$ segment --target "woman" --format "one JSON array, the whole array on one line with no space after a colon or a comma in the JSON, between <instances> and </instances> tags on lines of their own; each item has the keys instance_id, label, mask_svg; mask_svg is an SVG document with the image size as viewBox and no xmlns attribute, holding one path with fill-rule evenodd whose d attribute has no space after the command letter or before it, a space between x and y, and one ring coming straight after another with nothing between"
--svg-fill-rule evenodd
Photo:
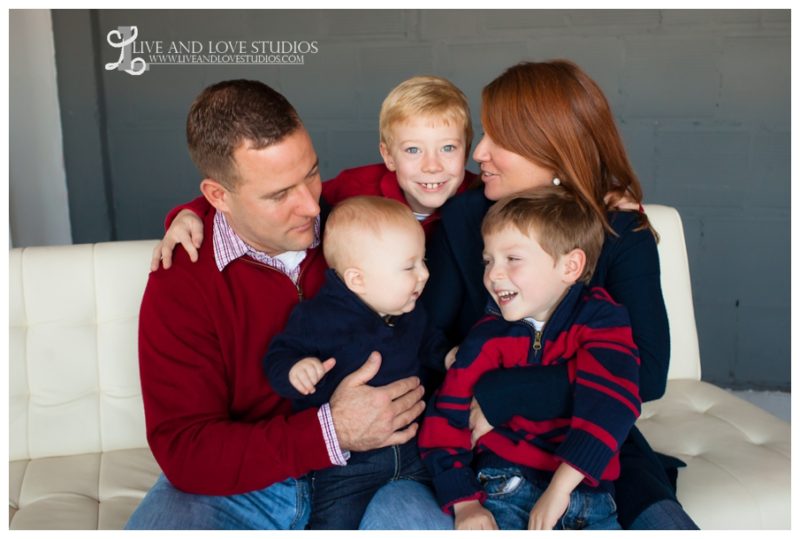
<instances>
[{"instance_id":1,"label":"woman","mask_svg":"<svg viewBox=\"0 0 800 539\"><path fill-rule=\"evenodd\" d=\"M441 223L427 252L431 277L422 298L434 322L457 344L483 313L488 297L482 282L482 242L479 223L495 200L532 188L553 183L571 186L595 211L608 232L591 286L602 286L629 310L634 337L641 355L640 392L643 401L657 399L664 393L669 359L669 328L662 294L655 234L641 208L642 190L629 162L607 101L597 84L572 62L563 61L522 63L508 69L483 89L481 118L485 134L472 155L480 165L484 187L453 198L442 209ZM684 529L697 527L677 502L666 468L635 427L621 450L622 473L615 485L620 522L625 529ZM471 420L475 439L496 424L501 424L515 414L531 419L544 419L569 412L569 403L556 396L568 394L566 368L532 368L490 372L478 384ZM617 206L630 207L635 211L617 211Z\"/></svg>"}]
</instances>

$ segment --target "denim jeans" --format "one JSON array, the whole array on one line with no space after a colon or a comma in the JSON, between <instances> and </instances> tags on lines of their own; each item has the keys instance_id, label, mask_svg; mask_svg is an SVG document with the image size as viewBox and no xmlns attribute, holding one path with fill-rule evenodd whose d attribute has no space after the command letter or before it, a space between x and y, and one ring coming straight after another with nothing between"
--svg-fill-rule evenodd
<instances>
[{"instance_id":1,"label":"denim jeans","mask_svg":"<svg viewBox=\"0 0 800 539\"><path fill-rule=\"evenodd\" d=\"M685 511L678 502L671 500L662 500L652 504L643 511L640 514L632 523L628 529L635 530L699 530L698 526Z\"/></svg>"},{"instance_id":2,"label":"denim jeans","mask_svg":"<svg viewBox=\"0 0 800 539\"><path fill-rule=\"evenodd\" d=\"M479 470L478 479L487 494L487 499L484 505L492 514L501 530L527 530L530 512L547 487L545 482L532 482L525 478L518 468L487 468ZM575 489L570 496L569 506L554 528L571 530L578 529L603 530L621 529L616 517L616 506L611 493L600 491L595 492L585 489Z\"/></svg>"},{"instance_id":3,"label":"denim jeans","mask_svg":"<svg viewBox=\"0 0 800 539\"><path fill-rule=\"evenodd\" d=\"M189 494L174 488L162 474L134 512L126 525L126 529L139 530L165 529L178 530L201 529L267 529L296 530L305 528L310 514L310 496L308 484L305 480L290 479L258 491L232 496L210 496ZM441 511L430 488L416 481L396 480L381 488L370 503L361 524L361 529L376 530L400 529L405 530L420 529L445 530L453 528L453 519Z\"/></svg>"},{"instance_id":4,"label":"denim jeans","mask_svg":"<svg viewBox=\"0 0 800 539\"><path fill-rule=\"evenodd\" d=\"M214 496L191 494L178 490L162 474L134 512L126 525L126 529L137 530L240 529L290 530L304 529L308 520L310 509L308 483L305 479L290 479L270 486L262 490L228 496Z\"/></svg>"},{"instance_id":5,"label":"denim jeans","mask_svg":"<svg viewBox=\"0 0 800 539\"><path fill-rule=\"evenodd\" d=\"M419 482L407 480L396 480L381 488L372 499L364 515L359 529L364 530L452 530L455 525L452 516L444 513L435 498L431 488Z\"/></svg>"},{"instance_id":6,"label":"denim jeans","mask_svg":"<svg viewBox=\"0 0 800 539\"><path fill-rule=\"evenodd\" d=\"M364 452L356 452L352 453L346 466L328 468L311 474L311 515L309 525L310 529L337 529L352 530L357 529L367 507L379 488L393 481L404 479L416 481L431 486L430 474L420 460L416 438L407 443Z\"/></svg>"}]
</instances>

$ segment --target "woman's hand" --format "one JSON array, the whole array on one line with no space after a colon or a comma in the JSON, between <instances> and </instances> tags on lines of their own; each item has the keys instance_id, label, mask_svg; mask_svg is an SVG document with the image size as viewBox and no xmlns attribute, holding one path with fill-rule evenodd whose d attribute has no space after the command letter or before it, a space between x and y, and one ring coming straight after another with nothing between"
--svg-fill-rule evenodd
<instances>
[{"instance_id":1,"label":"woman's hand","mask_svg":"<svg viewBox=\"0 0 800 539\"><path fill-rule=\"evenodd\" d=\"M631 198L627 193L614 203L609 209L613 210L628 211L639 211L641 207L640 203ZM604 201L607 206L611 199L612 194L608 193L604 198Z\"/></svg>"},{"instance_id":2,"label":"woman's hand","mask_svg":"<svg viewBox=\"0 0 800 539\"><path fill-rule=\"evenodd\" d=\"M187 209L182 209L173 220L163 239L153 248L150 270L156 271L160 261L165 269L171 268L172 255L176 245L181 244L189 256L192 262L196 262L198 258L198 251L203 241L203 222L195 213Z\"/></svg>"},{"instance_id":3,"label":"woman's hand","mask_svg":"<svg viewBox=\"0 0 800 539\"><path fill-rule=\"evenodd\" d=\"M482 411L479 404L475 398L473 398L470 407L469 427L471 431L471 438L472 448L474 448L477 442L481 437L489 432L494 428L488 421Z\"/></svg>"},{"instance_id":4,"label":"woman's hand","mask_svg":"<svg viewBox=\"0 0 800 539\"><path fill-rule=\"evenodd\" d=\"M455 346L447 353L444 360L445 368L448 371L454 363L456 359L456 355L459 347Z\"/></svg>"}]
</instances>

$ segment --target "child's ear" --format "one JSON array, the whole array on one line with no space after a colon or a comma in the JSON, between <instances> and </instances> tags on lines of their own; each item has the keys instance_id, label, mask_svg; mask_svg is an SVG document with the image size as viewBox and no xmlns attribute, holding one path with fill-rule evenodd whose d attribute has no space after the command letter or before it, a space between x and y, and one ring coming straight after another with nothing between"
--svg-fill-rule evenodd
<instances>
[{"instance_id":1,"label":"child's ear","mask_svg":"<svg viewBox=\"0 0 800 539\"><path fill-rule=\"evenodd\" d=\"M382 157L387 168L391 171L396 171L396 166L394 160L392 157L388 147L384 142L381 142L379 148Z\"/></svg>"},{"instance_id":2,"label":"child's ear","mask_svg":"<svg viewBox=\"0 0 800 539\"><path fill-rule=\"evenodd\" d=\"M210 178L204 178L200 184L200 190L209 203L216 209L223 212L228 212L227 197L230 191L217 181Z\"/></svg>"},{"instance_id":3,"label":"child's ear","mask_svg":"<svg viewBox=\"0 0 800 539\"><path fill-rule=\"evenodd\" d=\"M349 290L360 295L364 289L364 277L362 272L359 268L351 267L344 270L342 274L342 279Z\"/></svg>"},{"instance_id":4,"label":"child's ear","mask_svg":"<svg viewBox=\"0 0 800 539\"><path fill-rule=\"evenodd\" d=\"M586 263L586 254L582 249L576 248L562 256L562 264L563 272L562 277L565 282L569 284L573 284L579 280L583 273Z\"/></svg>"}]
</instances>

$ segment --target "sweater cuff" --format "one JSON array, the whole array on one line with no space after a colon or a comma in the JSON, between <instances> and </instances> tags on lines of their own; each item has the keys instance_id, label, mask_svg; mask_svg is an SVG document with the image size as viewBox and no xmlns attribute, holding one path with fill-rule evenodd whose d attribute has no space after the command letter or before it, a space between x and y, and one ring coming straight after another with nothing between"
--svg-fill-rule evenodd
<instances>
[{"instance_id":1,"label":"sweater cuff","mask_svg":"<svg viewBox=\"0 0 800 539\"><path fill-rule=\"evenodd\" d=\"M604 471L615 454L609 447L596 438L582 430L572 429L556 451L556 456L569 464L585 475L588 484L593 487L598 485Z\"/></svg>"},{"instance_id":2,"label":"sweater cuff","mask_svg":"<svg viewBox=\"0 0 800 539\"><path fill-rule=\"evenodd\" d=\"M327 451L332 465L339 466L346 466L350 455L348 451L343 452L340 447L336 434L329 404L327 403L320 407L317 414L322 430L323 437L325 441Z\"/></svg>"},{"instance_id":3,"label":"sweater cuff","mask_svg":"<svg viewBox=\"0 0 800 539\"><path fill-rule=\"evenodd\" d=\"M475 472L470 467L458 468L451 469L434 477L433 481L438 500L444 511L452 515L454 503L472 500L477 500L482 503L486 499L486 495L477 479Z\"/></svg>"}]
</instances>

